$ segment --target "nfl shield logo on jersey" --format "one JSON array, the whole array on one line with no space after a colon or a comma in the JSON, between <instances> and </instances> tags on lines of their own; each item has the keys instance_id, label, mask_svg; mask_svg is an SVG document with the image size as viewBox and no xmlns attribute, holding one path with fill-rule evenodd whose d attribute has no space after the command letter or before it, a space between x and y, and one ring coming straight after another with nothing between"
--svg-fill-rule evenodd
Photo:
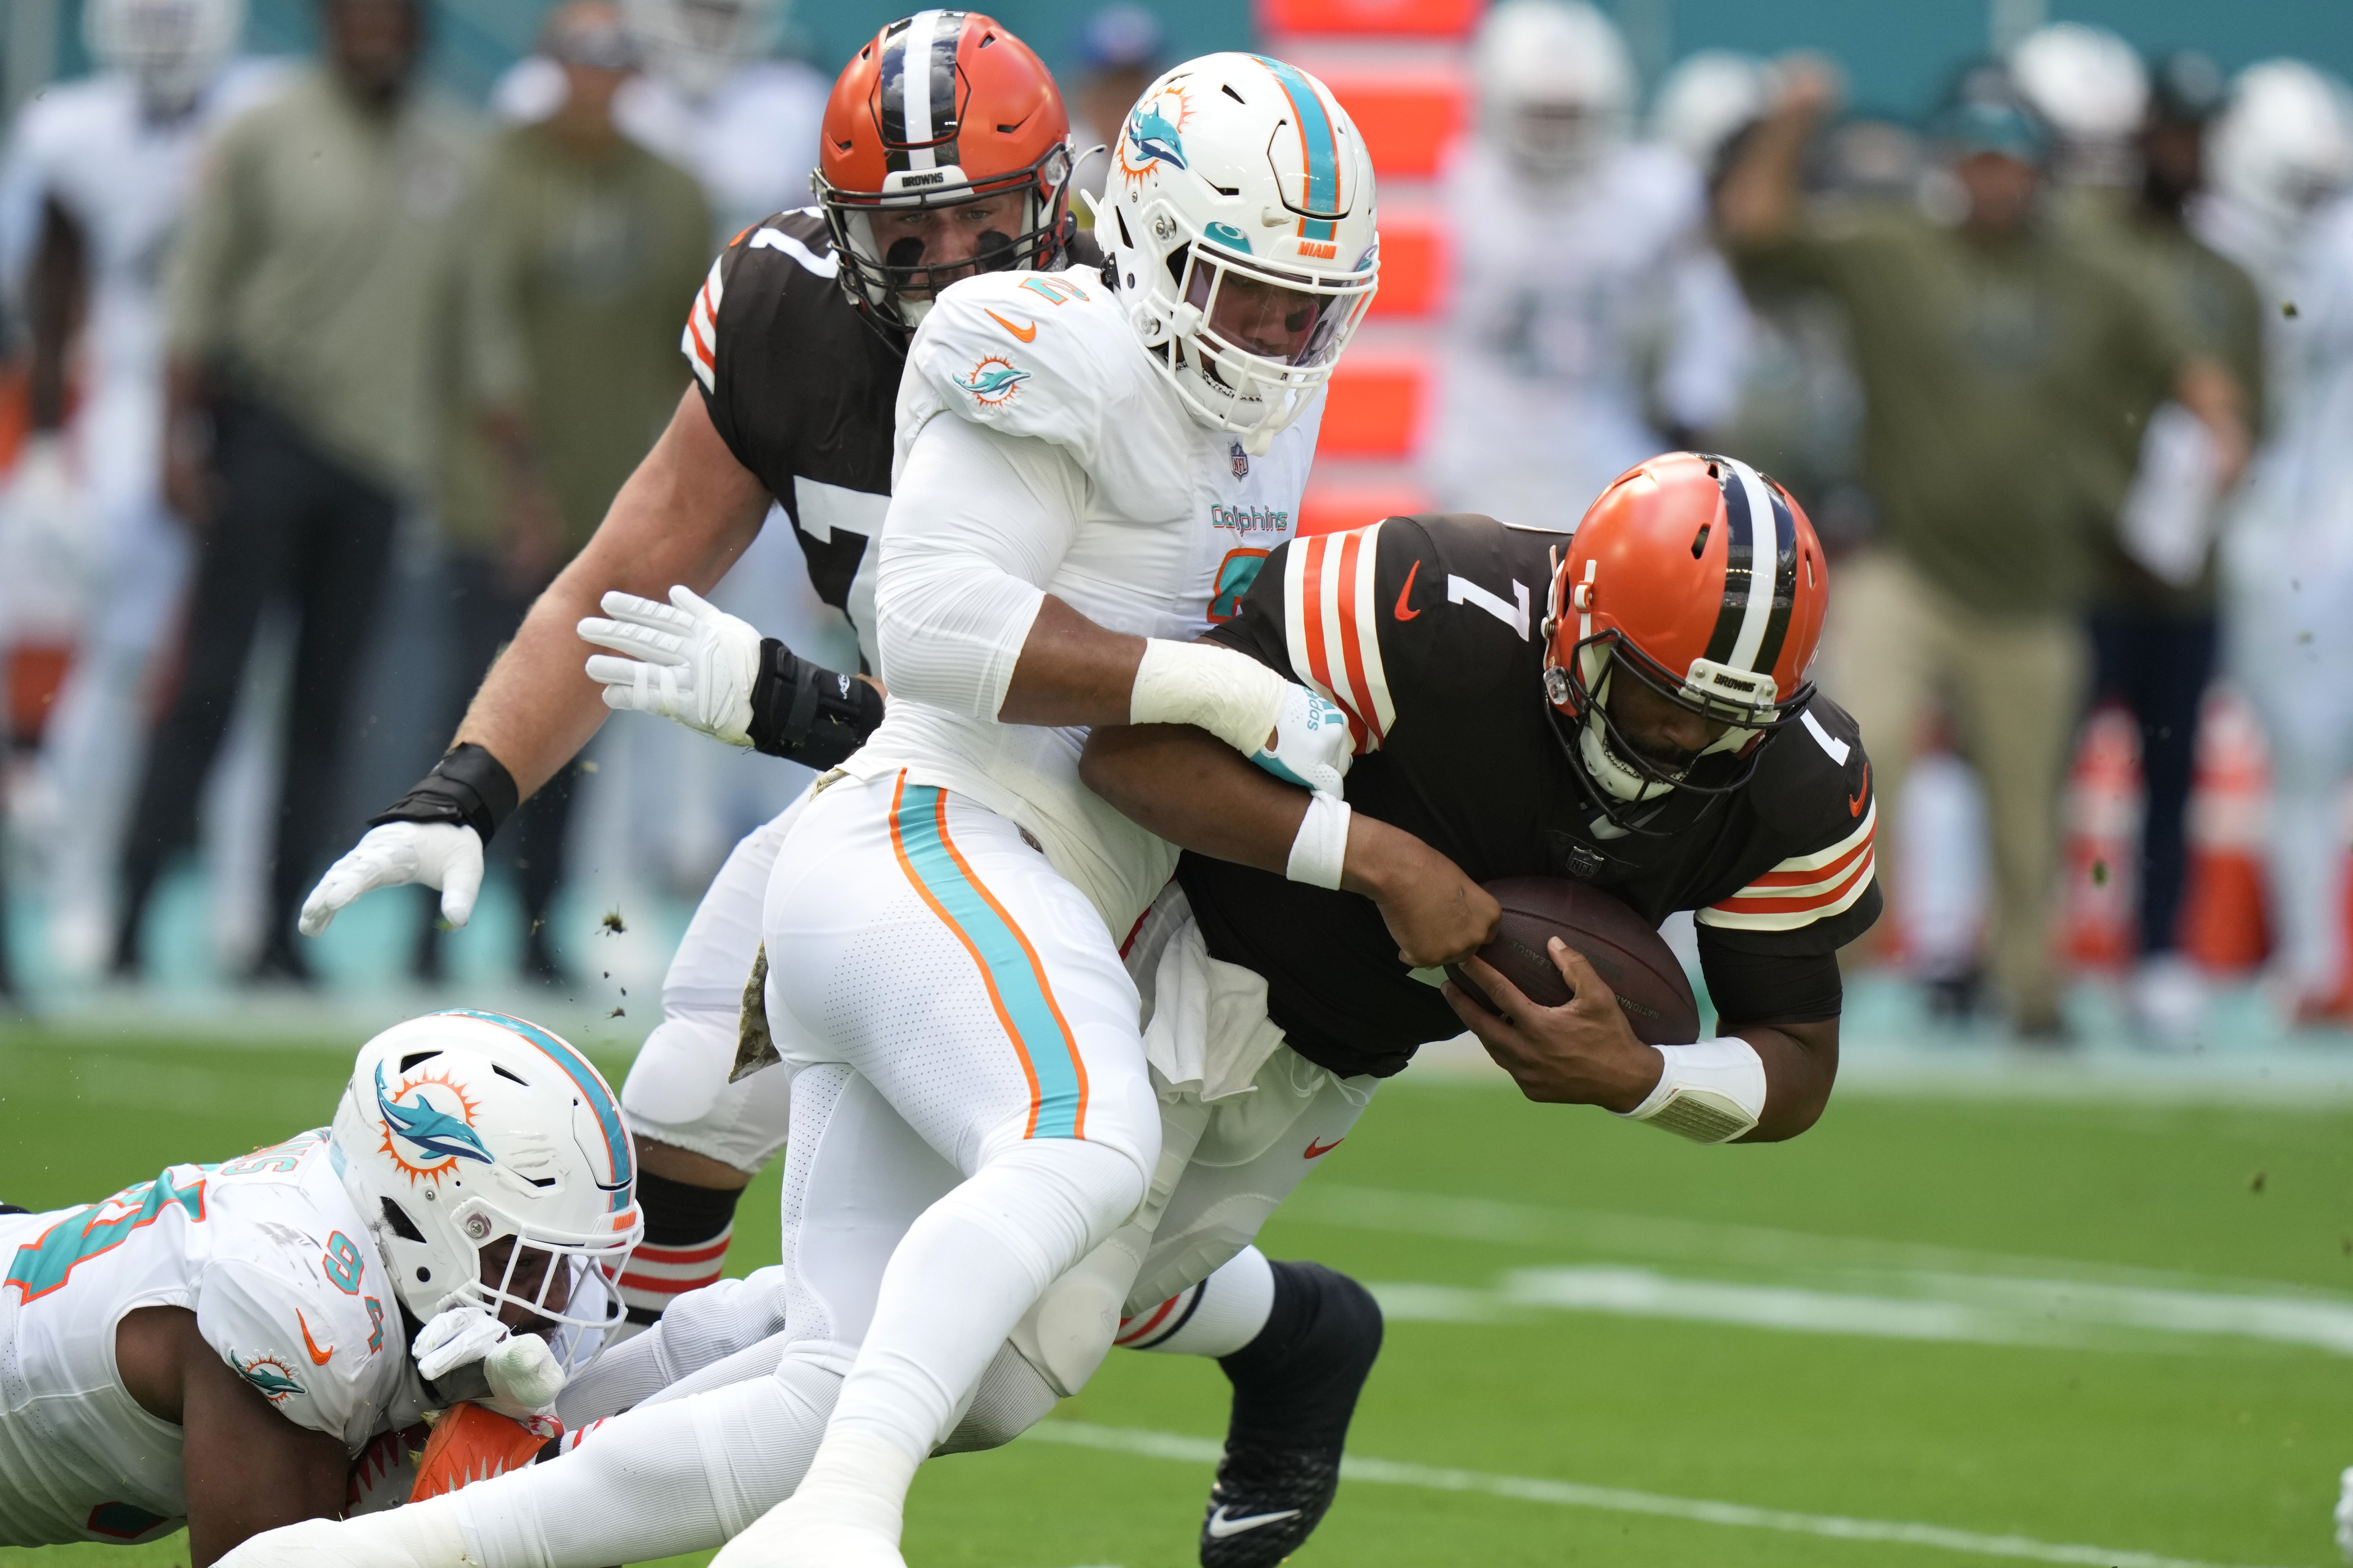
<instances>
[{"instance_id":1,"label":"nfl shield logo on jersey","mask_svg":"<svg viewBox=\"0 0 2353 1568\"><path fill-rule=\"evenodd\" d=\"M1246 478L1250 470L1249 458L1241 443L1238 439L1231 444L1230 451L1232 473L1237 479Z\"/></svg>"}]
</instances>

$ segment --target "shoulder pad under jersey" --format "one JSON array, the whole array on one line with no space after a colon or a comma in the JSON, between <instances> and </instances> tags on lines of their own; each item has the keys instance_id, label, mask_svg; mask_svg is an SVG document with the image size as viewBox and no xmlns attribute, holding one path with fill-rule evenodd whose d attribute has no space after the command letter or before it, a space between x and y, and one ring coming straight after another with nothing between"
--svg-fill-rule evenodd
<instances>
[{"instance_id":1,"label":"shoulder pad under jersey","mask_svg":"<svg viewBox=\"0 0 2353 1568\"><path fill-rule=\"evenodd\" d=\"M1013 435L1045 440L1071 450L1084 464L1092 458L1103 432L1138 395L1142 379L1154 374L1114 298L1100 279L1082 273L987 273L958 281L944 291L913 339L899 405L898 426L902 446L930 416L943 412Z\"/></svg>"},{"instance_id":2,"label":"shoulder pad under jersey","mask_svg":"<svg viewBox=\"0 0 2353 1568\"><path fill-rule=\"evenodd\" d=\"M695 299L679 346L706 393L716 389L717 362L723 352L723 336L748 316L754 334L770 325L774 313L723 309L732 292L740 302L797 288L818 287L830 295L838 292L838 262L832 252L829 230L817 207L778 212L739 233L715 258Z\"/></svg>"},{"instance_id":3,"label":"shoulder pad under jersey","mask_svg":"<svg viewBox=\"0 0 2353 1568\"><path fill-rule=\"evenodd\" d=\"M214 1189L214 1253L200 1279L195 1306L200 1334L237 1373L295 1425L336 1437L355 1454L392 1415L409 1366L398 1310L371 1241L354 1214L323 1212L290 1183Z\"/></svg>"},{"instance_id":4,"label":"shoulder pad under jersey","mask_svg":"<svg viewBox=\"0 0 2353 1568\"><path fill-rule=\"evenodd\" d=\"M1703 926L1762 932L1792 931L1843 914L1864 899L1874 883L1876 809L1869 763L1854 720L1830 700L1817 695L1793 723L1772 735L1744 793L1757 818L1784 857L1753 882L1731 896L1695 913Z\"/></svg>"}]
</instances>

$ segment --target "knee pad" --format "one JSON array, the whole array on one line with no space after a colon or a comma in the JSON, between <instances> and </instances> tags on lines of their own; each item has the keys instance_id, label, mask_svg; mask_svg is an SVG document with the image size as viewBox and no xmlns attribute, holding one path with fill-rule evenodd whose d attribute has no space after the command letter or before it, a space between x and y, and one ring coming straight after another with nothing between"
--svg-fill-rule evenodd
<instances>
[{"instance_id":1,"label":"knee pad","mask_svg":"<svg viewBox=\"0 0 2353 1568\"><path fill-rule=\"evenodd\" d=\"M947 1438L933 1450L934 1457L989 1449L1008 1444L1050 1414L1060 1396L1047 1377L1015 1343L1003 1345L984 1373L966 1409Z\"/></svg>"},{"instance_id":2,"label":"knee pad","mask_svg":"<svg viewBox=\"0 0 2353 1568\"><path fill-rule=\"evenodd\" d=\"M1143 1257L1141 1237L1123 1230L1051 1283L1010 1334L1010 1347L1019 1352L1056 1395L1067 1397L1081 1391L1105 1357L1116 1336L1124 1307Z\"/></svg>"}]
</instances>

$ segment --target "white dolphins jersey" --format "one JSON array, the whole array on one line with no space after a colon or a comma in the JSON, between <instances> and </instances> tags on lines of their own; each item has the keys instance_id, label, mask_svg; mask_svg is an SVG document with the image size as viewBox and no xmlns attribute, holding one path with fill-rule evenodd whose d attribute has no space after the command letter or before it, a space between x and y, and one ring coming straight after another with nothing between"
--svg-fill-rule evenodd
<instances>
[{"instance_id":1,"label":"white dolphins jersey","mask_svg":"<svg viewBox=\"0 0 2353 1568\"><path fill-rule=\"evenodd\" d=\"M136 84L125 74L107 73L49 88L25 107L11 137L5 165L0 167L0 268L12 289L19 285L39 237L44 198L55 199L81 226L90 247L92 290L85 344L91 367L101 384L125 378L152 383L160 374L162 348L161 273L195 181L198 160L211 130L269 94L286 79L283 68L268 62L237 62L219 72L185 115L156 121L143 111Z\"/></svg>"},{"instance_id":2,"label":"white dolphins jersey","mask_svg":"<svg viewBox=\"0 0 2353 1568\"><path fill-rule=\"evenodd\" d=\"M913 340L897 406L892 488L899 497L910 454L934 419L959 419L1017 438L1029 485L1018 493L971 499L986 527L1012 533L1036 528L1040 495L1068 497L1076 518L1034 584L1108 630L1187 642L1234 615L1267 554L1292 538L1322 416L1321 397L1261 456L1247 455L1238 436L1196 422L1128 322L1114 292L1092 272L981 274L945 289ZM849 768L862 777L904 767L911 781L962 793L1026 828L1058 871L1090 897L1115 938L1124 935L1173 874L1176 850L1118 814L1080 783L1077 762L1087 732L978 720L899 695L887 657L881 678L894 691L884 721ZM892 531L906 525L897 499L883 523L877 616L886 626L892 615Z\"/></svg>"},{"instance_id":3,"label":"white dolphins jersey","mask_svg":"<svg viewBox=\"0 0 2353 1568\"><path fill-rule=\"evenodd\" d=\"M221 1164L179 1164L95 1204L45 1214L0 1215L0 1544L141 1541L168 1533L185 1522L181 1428L151 1415L130 1396L116 1374L113 1337L121 1319L135 1309L169 1305L192 1310L204 1340L290 1422L338 1438L356 1457L375 1435L416 1423L426 1407L389 1280L359 1212L335 1171L323 1129Z\"/></svg>"}]
</instances>

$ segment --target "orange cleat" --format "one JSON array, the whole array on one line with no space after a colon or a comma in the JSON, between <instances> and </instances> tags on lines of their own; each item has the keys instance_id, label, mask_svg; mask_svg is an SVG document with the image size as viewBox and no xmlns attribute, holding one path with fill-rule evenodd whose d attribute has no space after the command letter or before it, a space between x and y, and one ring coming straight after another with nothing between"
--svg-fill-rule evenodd
<instances>
[{"instance_id":1,"label":"orange cleat","mask_svg":"<svg viewBox=\"0 0 2353 1568\"><path fill-rule=\"evenodd\" d=\"M521 1468L530 1462L549 1441L562 1436L562 1424L550 1417L510 1418L467 1401L448 1408L435 1424L417 1466L417 1479L408 1500L415 1503Z\"/></svg>"}]
</instances>

